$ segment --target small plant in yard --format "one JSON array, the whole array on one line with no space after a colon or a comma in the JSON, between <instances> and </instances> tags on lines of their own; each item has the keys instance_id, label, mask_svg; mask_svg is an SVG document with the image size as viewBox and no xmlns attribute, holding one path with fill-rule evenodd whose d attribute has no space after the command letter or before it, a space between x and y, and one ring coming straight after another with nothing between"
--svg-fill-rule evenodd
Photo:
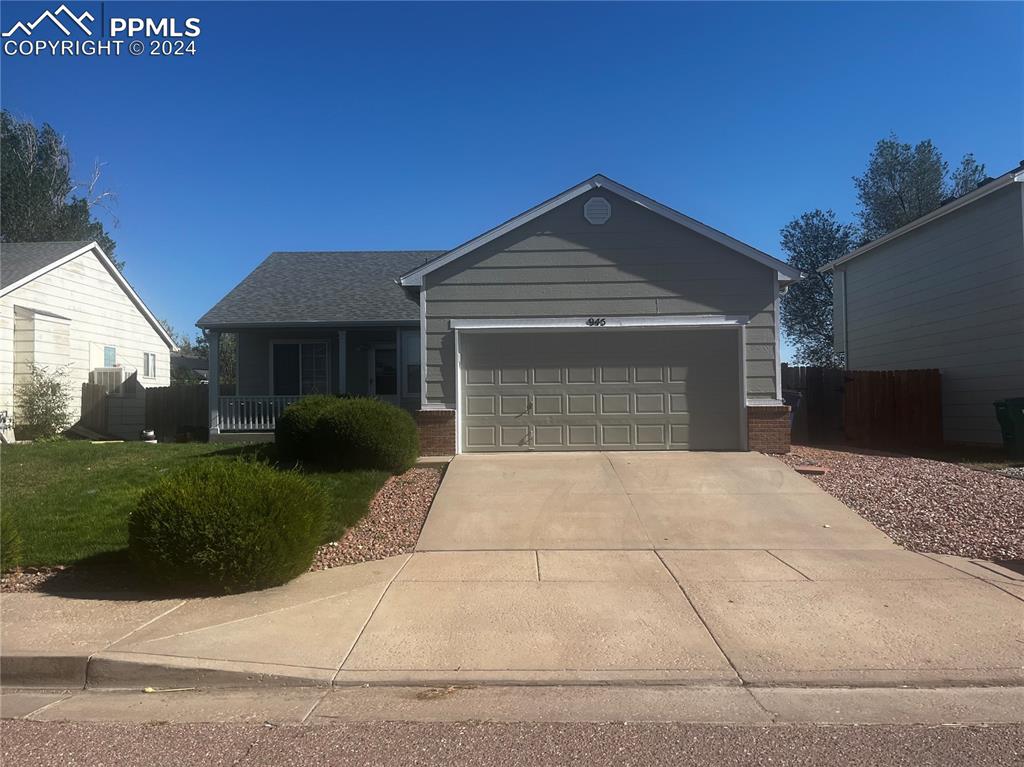
<instances>
[{"instance_id":1,"label":"small plant in yard","mask_svg":"<svg viewBox=\"0 0 1024 767\"><path fill-rule=\"evenodd\" d=\"M282 472L260 463L209 460L192 465L169 476L144 492L129 519L129 552L140 572L154 584L176 590L228 593L259 589L283 584L309 568L325 530L328 502L324 491L295 472Z\"/></svg>"},{"instance_id":2,"label":"small plant in yard","mask_svg":"<svg viewBox=\"0 0 1024 767\"><path fill-rule=\"evenodd\" d=\"M278 423L276 441L282 458L302 461L335 470L372 469L401 473L414 466L419 450L418 433L413 419L405 410L377 399L364 397L343 398L308 397L287 408Z\"/></svg>"},{"instance_id":3,"label":"small plant in yard","mask_svg":"<svg viewBox=\"0 0 1024 767\"><path fill-rule=\"evenodd\" d=\"M0 572L7 572L20 566L22 557L23 545L21 536L10 514L0 514Z\"/></svg>"},{"instance_id":4,"label":"small plant in yard","mask_svg":"<svg viewBox=\"0 0 1024 767\"><path fill-rule=\"evenodd\" d=\"M18 439L36 439L56 436L71 424L71 396L68 380L69 375L66 367L58 367L51 371L44 367L30 363L27 380L19 382L15 391L15 429Z\"/></svg>"}]
</instances>

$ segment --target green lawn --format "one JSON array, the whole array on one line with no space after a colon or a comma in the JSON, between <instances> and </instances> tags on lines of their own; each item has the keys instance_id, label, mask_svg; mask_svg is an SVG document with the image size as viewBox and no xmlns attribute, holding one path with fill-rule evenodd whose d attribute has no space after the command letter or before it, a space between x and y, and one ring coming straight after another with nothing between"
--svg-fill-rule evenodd
<instances>
[{"instance_id":1,"label":"green lawn","mask_svg":"<svg viewBox=\"0 0 1024 767\"><path fill-rule=\"evenodd\" d=\"M240 453L271 458L273 446L236 446L221 444L172 444L118 443L96 444L86 441L67 441L53 443L5 446L0 451L0 502L5 518L10 514L24 541L23 566L67 564L123 550L127 544L127 516L144 487L175 469L197 460L236 460ZM386 472L355 471L327 473L309 472L305 475L325 488L332 500L327 540L334 540L366 513L369 502L389 476Z\"/></svg>"}]
</instances>

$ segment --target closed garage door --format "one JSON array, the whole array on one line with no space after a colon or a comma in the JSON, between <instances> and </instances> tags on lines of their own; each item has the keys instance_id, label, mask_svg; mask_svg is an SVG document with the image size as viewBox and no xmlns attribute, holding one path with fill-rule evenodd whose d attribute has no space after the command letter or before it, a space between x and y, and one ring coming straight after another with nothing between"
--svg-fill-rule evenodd
<instances>
[{"instance_id":1,"label":"closed garage door","mask_svg":"<svg viewBox=\"0 0 1024 767\"><path fill-rule=\"evenodd\" d=\"M741 448L741 335L736 328L646 329L640 330L596 329L542 332L481 331L460 333L461 371L460 421L462 449L467 452L510 451L685 449L725 450Z\"/></svg>"}]
</instances>

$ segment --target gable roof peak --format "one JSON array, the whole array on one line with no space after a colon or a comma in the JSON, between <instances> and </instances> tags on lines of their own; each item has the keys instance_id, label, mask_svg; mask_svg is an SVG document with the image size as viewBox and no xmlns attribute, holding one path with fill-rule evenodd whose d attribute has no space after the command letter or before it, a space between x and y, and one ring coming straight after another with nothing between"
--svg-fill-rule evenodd
<instances>
[{"instance_id":1,"label":"gable roof peak","mask_svg":"<svg viewBox=\"0 0 1024 767\"><path fill-rule=\"evenodd\" d=\"M594 188L604 188L617 195L622 197L776 271L779 280L787 284L799 281L804 276L799 270L789 264L656 201L598 172L591 177L446 253L402 275L399 283L408 287L421 287L423 276L465 255Z\"/></svg>"}]
</instances>

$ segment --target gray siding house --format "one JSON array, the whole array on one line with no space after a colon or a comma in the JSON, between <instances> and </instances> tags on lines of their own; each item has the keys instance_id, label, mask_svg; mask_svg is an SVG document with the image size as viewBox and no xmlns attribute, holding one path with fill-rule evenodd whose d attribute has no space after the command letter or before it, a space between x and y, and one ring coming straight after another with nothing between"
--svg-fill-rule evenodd
<instances>
[{"instance_id":1,"label":"gray siding house","mask_svg":"<svg viewBox=\"0 0 1024 767\"><path fill-rule=\"evenodd\" d=\"M226 397L212 391L211 435L269 430L284 405L312 392L363 394L386 398L415 412L428 452L672 449L768 449L788 440L787 410L780 400L778 298L801 274L790 266L599 174L450 251L299 253L274 253L196 323L211 333L211 369L216 365L217 333L238 333L238 391Z\"/></svg>"},{"instance_id":2,"label":"gray siding house","mask_svg":"<svg viewBox=\"0 0 1024 767\"><path fill-rule=\"evenodd\" d=\"M940 369L942 377L944 439L953 443L997 444L1002 441L992 402L1024 394L1024 165L822 268L834 271L834 328L836 349L846 353L847 367L855 370Z\"/></svg>"}]
</instances>

